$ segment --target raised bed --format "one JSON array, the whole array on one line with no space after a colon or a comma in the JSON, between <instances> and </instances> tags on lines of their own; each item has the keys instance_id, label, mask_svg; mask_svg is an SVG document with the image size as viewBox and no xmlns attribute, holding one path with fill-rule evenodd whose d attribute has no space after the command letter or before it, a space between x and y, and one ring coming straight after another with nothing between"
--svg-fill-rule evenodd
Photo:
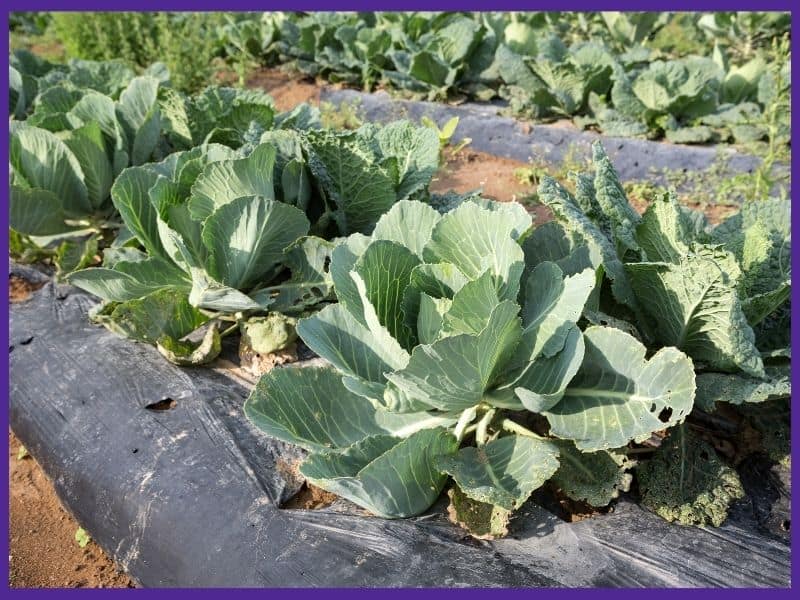
<instances>
[{"instance_id":1,"label":"raised bed","mask_svg":"<svg viewBox=\"0 0 800 600\"><path fill-rule=\"evenodd\" d=\"M10 426L53 481L60 499L105 551L143 586L385 586L784 587L790 583L790 548L788 536L778 525L788 518L787 488L778 476L766 478L756 464L740 470L749 493L720 529L698 529L671 525L622 497L612 513L569 524L529 501L512 522L510 537L494 542L476 541L447 521L442 500L422 517L390 521L367 516L345 500L321 510L291 510L278 508L300 489L301 483L291 468L303 452L258 433L241 413L248 387L223 369L184 369L168 364L153 347L131 343L89 323L86 314L96 300L74 288L48 283L28 300L10 307ZM40 274L11 265L12 275L41 279Z\"/></svg>"},{"instance_id":2,"label":"raised bed","mask_svg":"<svg viewBox=\"0 0 800 600\"><path fill-rule=\"evenodd\" d=\"M335 105L356 103L366 121L383 123L402 118L417 120L426 115L441 124L454 117L459 117L459 124L453 139L455 143L465 138L471 138L470 146L479 151L524 162L533 160L559 167L570 153L576 158L591 156L591 142L602 138L604 146L622 181L646 180L656 183L664 183L663 170L705 172L715 165L721 152L726 159L726 166L730 173L752 173L761 163L761 158L740 152L729 146L700 146L682 145L632 138L601 136L595 132L579 130L570 124L531 124L500 114L504 107L502 103L465 103L458 105L394 99L386 92L368 93L325 86L320 90L320 100ZM775 167L775 174L788 174L788 165L780 164ZM786 193L791 192L787 184Z\"/></svg>"}]
</instances>

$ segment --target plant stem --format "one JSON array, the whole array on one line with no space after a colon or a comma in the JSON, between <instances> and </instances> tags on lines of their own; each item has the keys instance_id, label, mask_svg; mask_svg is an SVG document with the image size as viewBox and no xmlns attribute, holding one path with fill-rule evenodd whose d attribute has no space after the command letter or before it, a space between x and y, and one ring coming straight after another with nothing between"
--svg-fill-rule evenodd
<instances>
[{"instance_id":1,"label":"plant stem","mask_svg":"<svg viewBox=\"0 0 800 600\"><path fill-rule=\"evenodd\" d=\"M475 433L476 437L476 443L479 447L485 445L487 438L487 429L496 412L496 409L489 409L483 416L477 424Z\"/></svg>"},{"instance_id":2,"label":"plant stem","mask_svg":"<svg viewBox=\"0 0 800 600\"><path fill-rule=\"evenodd\" d=\"M454 430L454 435L460 443L466 434L467 427L475 418L477 414L477 405L464 410L459 418Z\"/></svg>"},{"instance_id":3,"label":"plant stem","mask_svg":"<svg viewBox=\"0 0 800 600\"><path fill-rule=\"evenodd\" d=\"M220 337L222 338L232 333L237 329L239 328L239 324L238 321L220 333Z\"/></svg>"},{"instance_id":4,"label":"plant stem","mask_svg":"<svg viewBox=\"0 0 800 600\"><path fill-rule=\"evenodd\" d=\"M504 419L501 423L501 427L507 431L520 435L546 441L548 438L538 435L528 429L509 419Z\"/></svg>"}]
</instances>

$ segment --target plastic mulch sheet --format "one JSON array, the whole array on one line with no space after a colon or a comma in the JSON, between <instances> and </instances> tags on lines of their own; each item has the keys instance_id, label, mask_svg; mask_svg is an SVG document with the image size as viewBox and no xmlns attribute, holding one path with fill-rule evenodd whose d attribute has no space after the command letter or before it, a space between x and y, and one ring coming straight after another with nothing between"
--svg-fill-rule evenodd
<instances>
[{"instance_id":1,"label":"plastic mulch sheet","mask_svg":"<svg viewBox=\"0 0 800 600\"><path fill-rule=\"evenodd\" d=\"M790 554L788 534L782 534L772 525L787 496L778 483L759 482L756 487L770 486L769 493L755 494L738 504L724 527L708 530L671 525L623 498L612 513L569 524L529 502L512 521L509 538L492 542L475 540L446 520L444 499L420 518L391 521L369 516L344 500L321 510L280 509L303 485L293 469L303 451L265 437L249 424L241 411L248 389L217 369L182 369L166 362L154 348L122 339L88 321L86 313L96 300L74 288L48 283L29 299L10 308L10 426L53 481L59 497L102 548L142 586L605 586L789 586Z\"/></svg>"}]
</instances>

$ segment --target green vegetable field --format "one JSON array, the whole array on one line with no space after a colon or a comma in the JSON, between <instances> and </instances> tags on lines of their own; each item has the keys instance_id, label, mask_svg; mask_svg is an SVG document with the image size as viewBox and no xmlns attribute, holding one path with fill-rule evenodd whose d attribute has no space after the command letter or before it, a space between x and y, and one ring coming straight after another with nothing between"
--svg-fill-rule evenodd
<instances>
[{"instance_id":1,"label":"green vegetable field","mask_svg":"<svg viewBox=\"0 0 800 600\"><path fill-rule=\"evenodd\" d=\"M87 299L84 331L106 329L140 351L153 353L188 381L204 368L239 378L255 359L247 399L231 410L232 436L249 430L290 450L302 485L359 507L349 526L358 531L365 514L390 520L437 514L461 535L493 540L511 537L534 505L571 521L607 519L623 501L682 527L722 527L752 500L741 467L754 457L788 474L791 336L791 191L771 192L773 168L790 163L791 19L789 13L319 13L12 13L9 64L9 257L44 274L56 289ZM491 156L477 152L458 134L458 121L405 118L379 124L314 99L288 103L257 83L265 73L291 85L349 87L407 100L495 107L531 130L554 121L580 134L589 162L538 166L515 198L445 185ZM627 182L618 175L619 137L677 149L714 144L719 151L758 159L758 197L734 203L708 188L701 204L667 183Z\"/></svg>"}]
</instances>

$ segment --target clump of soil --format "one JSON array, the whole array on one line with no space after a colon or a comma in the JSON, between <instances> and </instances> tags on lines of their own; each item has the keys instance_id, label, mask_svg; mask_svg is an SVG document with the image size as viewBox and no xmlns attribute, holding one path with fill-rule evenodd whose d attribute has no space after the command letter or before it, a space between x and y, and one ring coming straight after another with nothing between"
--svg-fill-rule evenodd
<instances>
[{"instance_id":1,"label":"clump of soil","mask_svg":"<svg viewBox=\"0 0 800 600\"><path fill-rule=\"evenodd\" d=\"M296 362L298 360L297 349L297 344L293 343L288 347L275 352L263 355L250 350L245 350L240 352L240 365L242 370L251 377L259 377L269 372L276 367Z\"/></svg>"},{"instance_id":2,"label":"clump of soil","mask_svg":"<svg viewBox=\"0 0 800 600\"><path fill-rule=\"evenodd\" d=\"M285 503L281 508L288 509L300 509L311 510L324 508L329 506L339 499L338 495L333 494L306 482L298 493Z\"/></svg>"},{"instance_id":3,"label":"clump of soil","mask_svg":"<svg viewBox=\"0 0 800 600\"><path fill-rule=\"evenodd\" d=\"M52 486L34 459L29 456L20 460L18 455L21 444L14 434L9 431L9 548L9 587L16 588L47 587L51 588L122 588L135 587L130 578L118 569L93 540L83 549L75 542L75 534L79 525L61 505Z\"/></svg>"},{"instance_id":4,"label":"clump of soil","mask_svg":"<svg viewBox=\"0 0 800 600\"><path fill-rule=\"evenodd\" d=\"M257 88L262 89L272 97L278 110L283 111L291 110L297 105L304 102L319 105L321 87L309 80L293 78L285 72L278 69L260 69L249 77L246 84L248 88Z\"/></svg>"},{"instance_id":5,"label":"clump of soil","mask_svg":"<svg viewBox=\"0 0 800 600\"><path fill-rule=\"evenodd\" d=\"M9 302L22 302L29 299L33 292L37 290L43 286L45 282L33 283L14 275L9 275Z\"/></svg>"}]
</instances>

